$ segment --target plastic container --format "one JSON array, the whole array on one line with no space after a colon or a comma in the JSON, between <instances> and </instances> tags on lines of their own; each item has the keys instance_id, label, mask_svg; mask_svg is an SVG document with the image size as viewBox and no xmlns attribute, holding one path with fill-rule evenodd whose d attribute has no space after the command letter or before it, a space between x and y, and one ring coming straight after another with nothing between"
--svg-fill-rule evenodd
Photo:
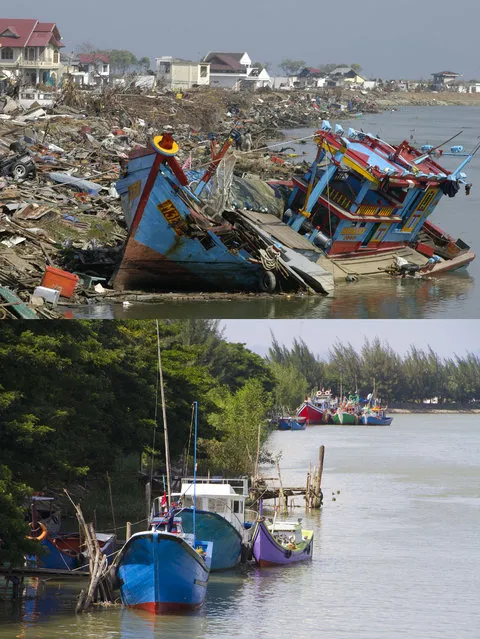
<instances>
[{"instance_id":1,"label":"plastic container","mask_svg":"<svg viewBox=\"0 0 480 639\"><path fill-rule=\"evenodd\" d=\"M50 266L47 266L42 281L42 286L49 288L56 289L60 292L60 296L70 298L72 295L79 280L79 276Z\"/></svg>"},{"instance_id":2,"label":"plastic container","mask_svg":"<svg viewBox=\"0 0 480 639\"><path fill-rule=\"evenodd\" d=\"M35 288L33 295L36 297L40 297L51 303L55 305L58 301L60 296L60 291L57 289L49 288L42 286L40 286Z\"/></svg>"}]
</instances>

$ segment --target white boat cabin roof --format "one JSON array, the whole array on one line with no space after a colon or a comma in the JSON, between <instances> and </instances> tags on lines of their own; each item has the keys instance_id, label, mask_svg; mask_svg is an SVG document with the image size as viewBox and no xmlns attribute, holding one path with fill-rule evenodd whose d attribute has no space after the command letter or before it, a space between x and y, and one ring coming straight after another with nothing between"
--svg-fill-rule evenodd
<instances>
[{"instance_id":1,"label":"white boat cabin roof","mask_svg":"<svg viewBox=\"0 0 480 639\"><path fill-rule=\"evenodd\" d=\"M204 496L209 497L233 497L237 499L244 499L244 496L239 494L228 484L205 484L197 483L196 488L196 496L200 497ZM181 483L181 492L182 496L186 494L187 495L193 497L194 491L193 484L187 483Z\"/></svg>"}]
</instances>

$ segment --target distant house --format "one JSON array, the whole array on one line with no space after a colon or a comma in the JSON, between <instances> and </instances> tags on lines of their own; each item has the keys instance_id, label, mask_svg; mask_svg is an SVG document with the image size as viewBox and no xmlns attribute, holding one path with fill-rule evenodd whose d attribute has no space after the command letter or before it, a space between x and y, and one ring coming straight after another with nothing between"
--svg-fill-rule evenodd
<instances>
[{"instance_id":1,"label":"distant house","mask_svg":"<svg viewBox=\"0 0 480 639\"><path fill-rule=\"evenodd\" d=\"M457 80L462 74L457 73L449 71L443 71L430 74L433 76L432 87L435 90L443 90L447 89L449 85Z\"/></svg>"},{"instance_id":2,"label":"distant house","mask_svg":"<svg viewBox=\"0 0 480 639\"><path fill-rule=\"evenodd\" d=\"M157 83L159 87L166 87L172 89L188 89L194 86L208 86L210 83L210 64L207 62L197 62L171 57L173 56L163 56L156 59L156 71Z\"/></svg>"},{"instance_id":3,"label":"distant house","mask_svg":"<svg viewBox=\"0 0 480 639\"><path fill-rule=\"evenodd\" d=\"M239 88L242 80L245 80L250 75L252 68L252 61L246 52L242 53L209 52L202 60L210 64L210 84L213 86L235 88Z\"/></svg>"},{"instance_id":4,"label":"distant house","mask_svg":"<svg viewBox=\"0 0 480 639\"><path fill-rule=\"evenodd\" d=\"M328 75L327 86L343 86L350 84L363 85L366 79L351 67L347 66L340 66L332 70Z\"/></svg>"},{"instance_id":5,"label":"distant house","mask_svg":"<svg viewBox=\"0 0 480 639\"><path fill-rule=\"evenodd\" d=\"M102 86L108 84L110 79L110 61L108 55L96 52L85 54L77 54L71 61L71 75L73 76L74 82L82 86L94 87L95 86Z\"/></svg>"},{"instance_id":6,"label":"distant house","mask_svg":"<svg viewBox=\"0 0 480 639\"><path fill-rule=\"evenodd\" d=\"M35 86L41 84L54 87L58 84L61 73L60 51L63 46L61 35L55 23L41 22L35 19L12 19L0 18L0 70L4 76L12 78L17 77L24 77L24 84Z\"/></svg>"},{"instance_id":7,"label":"distant house","mask_svg":"<svg viewBox=\"0 0 480 639\"><path fill-rule=\"evenodd\" d=\"M326 74L321 70L316 68L310 67L305 67L300 71L296 77L295 86L301 88L321 88L325 86L326 82Z\"/></svg>"},{"instance_id":8,"label":"distant house","mask_svg":"<svg viewBox=\"0 0 480 639\"><path fill-rule=\"evenodd\" d=\"M258 67L252 67L248 76L245 78L238 81L238 87L233 87L238 89L247 88L254 90L260 88L273 88L273 81L268 72L267 69Z\"/></svg>"}]
</instances>

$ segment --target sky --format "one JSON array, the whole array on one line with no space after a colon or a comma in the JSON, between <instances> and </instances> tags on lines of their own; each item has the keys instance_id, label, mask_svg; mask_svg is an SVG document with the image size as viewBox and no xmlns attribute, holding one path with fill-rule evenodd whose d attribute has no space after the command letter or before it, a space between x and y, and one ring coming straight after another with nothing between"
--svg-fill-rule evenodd
<instances>
[{"instance_id":1,"label":"sky","mask_svg":"<svg viewBox=\"0 0 480 639\"><path fill-rule=\"evenodd\" d=\"M461 73L465 79L480 78L480 59L476 53L480 7L478 0L464 0L459 6L449 0L404 0L400 3L387 0L344 0L338 5L309 0L296 3L289 0L221 0L166 2L159 0L87 0L77 3L61 0L17 0L7 6L3 3L0 16L8 18L36 18L48 22L56 22L64 41L66 51L74 51L87 42L99 49L129 49L139 58L145 56L152 58L167 55L198 60L212 50L228 52L247 52L254 62L271 63L274 71L279 72L278 64L286 58L305 61L309 66L327 63L360 64L366 77L428 79L432 73L445 70Z\"/></svg>"},{"instance_id":2,"label":"sky","mask_svg":"<svg viewBox=\"0 0 480 639\"><path fill-rule=\"evenodd\" d=\"M404 355L414 345L425 350L429 346L442 357L449 357L455 354L462 355L468 352L480 353L480 320L400 320L351 320L275 320L224 320L220 323L227 341L244 343L251 350L263 356L267 354L271 341L272 332L278 342L290 347L295 337L304 340L314 354L324 356L328 354L329 347L338 340L344 343L350 342L358 351L366 339L372 340L376 337L387 343L400 355Z\"/></svg>"}]
</instances>

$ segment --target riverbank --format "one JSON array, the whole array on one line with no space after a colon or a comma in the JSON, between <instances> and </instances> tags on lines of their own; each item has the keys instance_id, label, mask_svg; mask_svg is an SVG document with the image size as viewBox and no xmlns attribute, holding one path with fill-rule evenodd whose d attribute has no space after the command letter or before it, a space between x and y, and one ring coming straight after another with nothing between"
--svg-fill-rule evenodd
<instances>
[{"instance_id":1,"label":"riverbank","mask_svg":"<svg viewBox=\"0 0 480 639\"><path fill-rule=\"evenodd\" d=\"M426 405L421 407L407 408L389 408L388 411L391 414L442 414L446 415L465 414L465 415L480 414L480 409L468 408L459 408L455 407L445 408L437 408L436 406L431 408Z\"/></svg>"}]
</instances>

